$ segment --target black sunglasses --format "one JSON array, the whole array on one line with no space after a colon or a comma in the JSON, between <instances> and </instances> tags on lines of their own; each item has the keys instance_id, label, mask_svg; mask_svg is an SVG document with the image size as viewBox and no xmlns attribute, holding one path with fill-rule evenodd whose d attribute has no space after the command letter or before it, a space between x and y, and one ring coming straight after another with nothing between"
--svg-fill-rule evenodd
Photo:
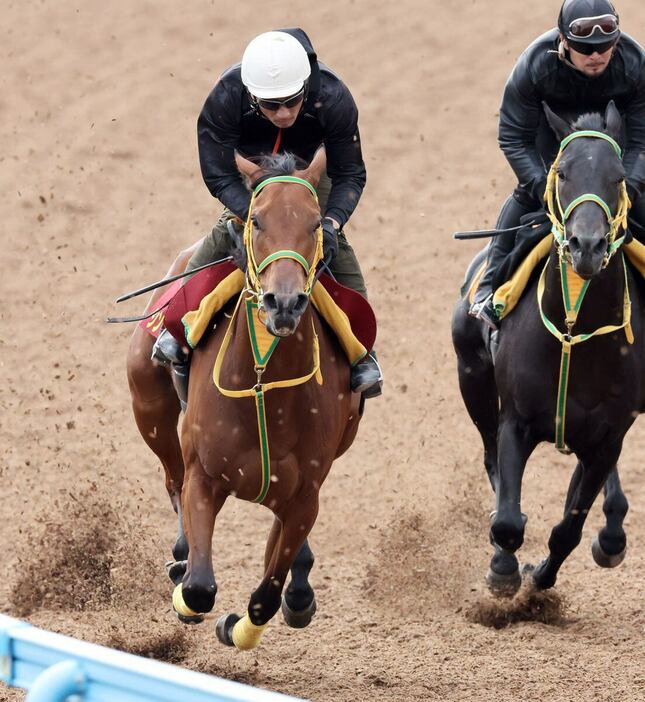
<instances>
[{"instance_id":1,"label":"black sunglasses","mask_svg":"<svg viewBox=\"0 0 645 702\"><path fill-rule=\"evenodd\" d=\"M570 40L568 42L570 48L581 54L590 55L596 52L602 54L606 52L616 44L616 40L596 44L590 43L581 43Z\"/></svg>"},{"instance_id":2,"label":"black sunglasses","mask_svg":"<svg viewBox=\"0 0 645 702\"><path fill-rule=\"evenodd\" d=\"M261 108L271 112L278 111L283 106L290 109L296 106L303 99L305 91L304 85L301 90L291 96L288 97L281 100L265 99L253 97L254 99Z\"/></svg>"}]
</instances>

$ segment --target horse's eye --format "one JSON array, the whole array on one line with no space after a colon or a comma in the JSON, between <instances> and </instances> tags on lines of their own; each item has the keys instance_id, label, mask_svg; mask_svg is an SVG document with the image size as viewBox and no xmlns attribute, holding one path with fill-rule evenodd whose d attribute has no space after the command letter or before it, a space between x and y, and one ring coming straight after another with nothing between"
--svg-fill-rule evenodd
<instances>
[{"instance_id":1,"label":"horse's eye","mask_svg":"<svg viewBox=\"0 0 645 702\"><path fill-rule=\"evenodd\" d=\"M261 227L256 216L254 215L252 215L251 220L254 228L259 231L261 230Z\"/></svg>"},{"instance_id":2,"label":"horse's eye","mask_svg":"<svg viewBox=\"0 0 645 702\"><path fill-rule=\"evenodd\" d=\"M566 177L564 173L562 171L558 170L557 173L557 175L560 181L566 181Z\"/></svg>"}]
</instances>

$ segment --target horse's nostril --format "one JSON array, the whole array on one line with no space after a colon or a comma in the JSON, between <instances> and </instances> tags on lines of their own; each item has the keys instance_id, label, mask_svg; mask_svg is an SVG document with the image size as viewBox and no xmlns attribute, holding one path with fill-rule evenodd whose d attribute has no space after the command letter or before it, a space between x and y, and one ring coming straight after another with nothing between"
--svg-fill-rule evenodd
<instances>
[{"instance_id":1,"label":"horse's nostril","mask_svg":"<svg viewBox=\"0 0 645 702\"><path fill-rule=\"evenodd\" d=\"M277 303L276 299L275 294L271 293L265 293L263 297L263 304L266 311L273 311L277 310Z\"/></svg>"},{"instance_id":2,"label":"horse's nostril","mask_svg":"<svg viewBox=\"0 0 645 702\"><path fill-rule=\"evenodd\" d=\"M594 245L594 253L599 254L603 254L607 251L608 245L607 239L605 238L604 238L600 240Z\"/></svg>"},{"instance_id":3,"label":"horse's nostril","mask_svg":"<svg viewBox=\"0 0 645 702\"><path fill-rule=\"evenodd\" d=\"M301 293L297 295L296 301L293 308L293 313L297 315L301 315L306 308L308 301L308 297L305 293Z\"/></svg>"},{"instance_id":4,"label":"horse's nostril","mask_svg":"<svg viewBox=\"0 0 645 702\"><path fill-rule=\"evenodd\" d=\"M579 251L580 249L580 244L579 240L577 236L574 236L570 238L568 242L570 251L574 252L575 251Z\"/></svg>"}]
</instances>

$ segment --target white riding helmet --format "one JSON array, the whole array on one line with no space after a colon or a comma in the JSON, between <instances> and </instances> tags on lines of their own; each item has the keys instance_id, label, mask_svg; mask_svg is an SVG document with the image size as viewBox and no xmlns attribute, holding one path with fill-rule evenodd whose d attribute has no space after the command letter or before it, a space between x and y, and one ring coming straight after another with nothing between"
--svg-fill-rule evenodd
<instances>
[{"instance_id":1,"label":"white riding helmet","mask_svg":"<svg viewBox=\"0 0 645 702\"><path fill-rule=\"evenodd\" d=\"M241 74L242 82L253 96L263 99L283 98L296 94L302 89L311 72L310 62L306 51L300 42L293 36L284 32L271 31L261 34L252 40L244 51L241 66Z\"/></svg>"}]
</instances>

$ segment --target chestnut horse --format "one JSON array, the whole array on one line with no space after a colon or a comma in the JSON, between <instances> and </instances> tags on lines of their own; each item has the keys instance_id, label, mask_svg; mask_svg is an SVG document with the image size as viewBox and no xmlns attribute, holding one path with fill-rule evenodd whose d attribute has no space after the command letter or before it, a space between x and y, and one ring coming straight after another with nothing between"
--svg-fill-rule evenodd
<instances>
[{"instance_id":1,"label":"chestnut horse","mask_svg":"<svg viewBox=\"0 0 645 702\"><path fill-rule=\"evenodd\" d=\"M295 159L285 154L265 161L263 178L255 188L245 232L247 262L246 286L239 299L253 298L263 311L266 330L280 339L263 373L257 372L245 314L229 308L193 353L187 411L178 438L177 425L180 408L168 370L149 361L153 340L141 327L134 332L128 360L128 373L136 421L142 436L164 465L168 493L179 518L179 531L169 572L176 584L172 605L183 622L200 622L214 605L217 588L212 565L212 537L216 517L229 496L262 503L275 514L265 551L264 577L251 596L245 615L222 616L216 625L219 640L244 650L256 647L265 627L281 606L286 623L299 629L310 622L317 604L307 578L314 561L306 539L317 517L319 491L335 459L349 448L358 430L360 396L349 391L350 365L335 335L308 303L316 266L322 255L321 215L315 192L316 176L312 170L295 172ZM181 272L190 256L190 249L179 256L169 273ZM293 579L283 596L283 587L290 568ZM153 310L157 295L147 305Z\"/></svg>"}]
</instances>

